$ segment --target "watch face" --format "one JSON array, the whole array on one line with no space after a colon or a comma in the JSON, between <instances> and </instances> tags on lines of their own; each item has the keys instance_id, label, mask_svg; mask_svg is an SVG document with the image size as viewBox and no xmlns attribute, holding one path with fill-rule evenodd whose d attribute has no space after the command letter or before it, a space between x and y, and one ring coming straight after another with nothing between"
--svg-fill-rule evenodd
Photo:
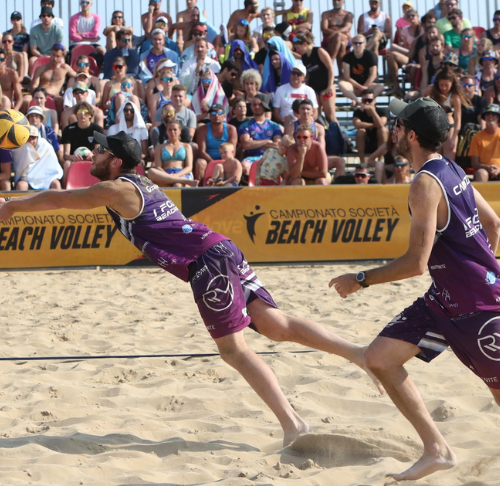
<instances>
[{"instance_id":1,"label":"watch face","mask_svg":"<svg viewBox=\"0 0 500 486\"><path fill-rule=\"evenodd\" d=\"M361 282L365 280L365 272L359 272L356 276L356 280L359 282Z\"/></svg>"}]
</instances>

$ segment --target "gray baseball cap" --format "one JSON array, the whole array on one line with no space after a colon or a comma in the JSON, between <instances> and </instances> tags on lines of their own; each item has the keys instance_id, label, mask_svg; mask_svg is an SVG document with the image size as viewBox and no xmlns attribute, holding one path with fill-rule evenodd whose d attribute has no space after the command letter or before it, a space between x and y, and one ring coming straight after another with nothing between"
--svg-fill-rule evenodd
<instances>
[{"instance_id":1,"label":"gray baseball cap","mask_svg":"<svg viewBox=\"0 0 500 486\"><path fill-rule=\"evenodd\" d=\"M424 97L410 103L407 103L396 98L392 99L389 105L389 109L396 117L409 122L412 129L418 134L432 141L441 139L444 132L450 130L450 126L447 115L443 108L435 101L430 98Z\"/></svg>"}]
</instances>

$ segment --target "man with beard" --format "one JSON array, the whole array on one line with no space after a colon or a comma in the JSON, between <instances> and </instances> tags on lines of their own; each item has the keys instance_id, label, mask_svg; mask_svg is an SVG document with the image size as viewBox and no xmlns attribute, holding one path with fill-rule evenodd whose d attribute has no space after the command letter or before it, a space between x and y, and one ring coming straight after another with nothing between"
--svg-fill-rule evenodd
<instances>
[{"instance_id":1,"label":"man with beard","mask_svg":"<svg viewBox=\"0 0 500 486\"><path fill-rule=\"evenodd\" d=\"M312 321L287 315L278 308L236 245L226 237L213 231L202 223L195 222L183 216L172 200L148 179L136 174L135 168L141 161L140 144L123 132L107 137L97 132L93 135L99 144L93 151L91 174L103 181L85 189L58 192L54 196L47 191L32 196L0 199L0 221L8 221L15 213L52 210L60 208L83 209L106 207L117 228L149 259L159 267L190 284L201 316L217 346L222 359L239 372L276 416L284 430L283 446L287 446L300 435L310 431L310 427L298 414L286 398L272 370L246 343L244 332L248 326L270 339L280 341L288 340L342 356L363 367L364 348L344 340Z\"/></svg>"},{"instance_id":2,"label":"man with beard","mask_svg":"<svg viewBox=\"0 0 500 486\"><path fill-rule=\"evenodd\" d=\"M260 12L258 10L259 5L258 0L244 0L244 9L236 10L231 15L227 24L227 27L229 34L232 34L234 29L239 20L244 20L249 23L256 18L260 16Z\"/></svg>"},{"instance_id":3,"label":"man with beard","mask_svg":"<svg viewBox=\"0 0 500 486\"><path fill-rule=\"evenodd\" d=\"M339 78L343 77L342 64L342 57L346 54L346 50L350 45L350 33L352 26L354 17L352 13L343 9L344 4L344 0L333 0L333 9L323 12L321 18L321 28L323 35L323 40L322 45L328 52L333 60L337 59L337 64L339 72Z\"/></svg>"},{"instance_id":4,"label":"man with beard","mask_svg":"<svg viewBox=\"0 0 500 486\"><path fill-rule=\"evenodd\" d=\"M446 112L431 98L421 98L409 104L397 99L391 101L389 108L396 118L397 153L408 159L416 173L409 190L409 210L412 215L408 250L404 255L385 265L355 274L343 274L330 281L342 298L371 285L395 281L423 274L427 265L433 282L429 290L390 322L370 345L366 354L367 366L380 380L394 403L415 428L423 443L423 456L405 472L392 475L396 481L417 480L434 472L452 468L457 463L455 455L434 423L416 387L403 365L414 356L429 362L450 346L462 363L485 382L498 405L500 405L500 274L500 267L495 257L500 235L500 220L488 203L472 185L463 170L454 162L441 156L439 152L442 143L448 139L450 127Z\"/></svg>"}]
</instances>

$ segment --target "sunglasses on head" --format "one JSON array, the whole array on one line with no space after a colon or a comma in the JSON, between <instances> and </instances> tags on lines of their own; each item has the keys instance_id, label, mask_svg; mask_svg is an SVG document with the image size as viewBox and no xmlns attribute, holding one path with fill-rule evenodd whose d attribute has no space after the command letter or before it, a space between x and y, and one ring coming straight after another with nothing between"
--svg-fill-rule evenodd
<instances>
[{"instance_id":1,"label":"sunglasses on head","mask_svg":"<svg viewBox=\"0 0 500 486\"><path fill-rule=\"evenodd\" d=\"M125 66L123 65L113 65L113 70L115 70L115 71L123 68Z\"/></svg>"},{"instance_id":2,"label":"sunglasses on head","mask_svg":"<svg viewBox=\"0 0 500 486\"><path fill-rule=\"evenodd\" d=\"M116 156L107 148L100 144L101 145L98 145L96 149L98 154L104 154L106 152L110 153L111 155Z\"/></svg>"},{"instance_id":3,"label":"sunglasses on head","mask_svg":"<svg viewBox=\"0 0 500 486\"><path fill-rule=\"evenodd\" d=\"M165 82L172 82L173 80L173 78L171 77L164 77L161 79Z\"/></svg>"},{"instance_id":4,"label":"sunglasses on head","mask_svg":"<svg viewBox=\"0 0 500 486\"><path fill-rule=\"evenodd\" d=\"M297 135L296 138L298 140L307 140L311 138L311 136L307 135Z\"/></svg>"},{"instance_id":5,"label":"sunglasses on head","mask_svg":"<svg viewBox=\"0 0 500 486\"><path fill-rule=\"evenodd\" d=\"M133 87L133 84L131 83L122 83L121 86L121 88L129 88Z\"/></svg>"},{"instance_id":6,"label":"sunglasses on head","mask_svg":"<svg viewBox=\"0 0 500 486\"><path fill-rule=\"evenodd\" d=\"M216 111L214 110L210 112L210 115L214 116L217 115L223 115L225 111L221 110Z\"/></svg>"},{"instance_id":7,"label":"sunglasses on head","mask_svg":"<svg viewBox=\"0 0 500 486\"><path fill-rule=\"evenodd\" d=\"M84 109L81 109L77 111L76 114L81 115L89 114L90 113L89 111Z\"/></svg>"},{"instance_id":8,"label":"sunglasses on head","mask_svg":"<svg viewBox=\"0 0 500 486\"><path fill-rule=\"evenodd\" d=\"M248 26L248 21L245 19L241 19L237 22L240 24L246 26Z\"/></svg>"},{"instance_id":9,"label":"sunglasses on head","mask_svg":"<svg viewBox=\"0 0 500 486\"><path fill-rule=\"evenodd\" d=\"M8 40L4 39L3 41L2 39L2 43L6 44L4 43L10 44L14 42L13 40Z\"/></svg>"}]
</instances>

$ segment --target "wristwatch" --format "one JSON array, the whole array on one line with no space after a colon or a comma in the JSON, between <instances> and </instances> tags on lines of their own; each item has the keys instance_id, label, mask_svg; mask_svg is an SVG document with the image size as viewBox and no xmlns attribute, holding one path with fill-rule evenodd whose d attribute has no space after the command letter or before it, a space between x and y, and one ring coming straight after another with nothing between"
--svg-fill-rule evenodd
<instances>
[{"instance_id":1,"label":"wristwatch","mask_svg":"<svg viewBox=\"0 0 500 486\"><path fill-rule=\"evenodd\" d=\"M360 284L362 288L367 288L370 286L365 283L366 278L366 272L364 271L360 271L356 276L356 281Z\"/></svg>"}]
</instances>

